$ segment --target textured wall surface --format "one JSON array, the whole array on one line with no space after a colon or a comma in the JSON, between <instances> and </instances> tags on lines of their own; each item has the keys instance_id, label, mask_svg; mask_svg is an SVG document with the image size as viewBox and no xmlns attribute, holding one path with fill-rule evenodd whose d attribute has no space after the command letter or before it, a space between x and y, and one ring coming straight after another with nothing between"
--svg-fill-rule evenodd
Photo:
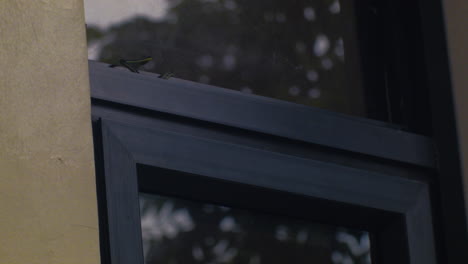
<instances>
[{"instance_id":1,"label":"textured wall surface","mask_svg":"<svg viewBox=\"0 0 468 264\"><path fill-rule=\"evenodd\" d=\"M0 0L0 263L10 264L99 263L98 225L90 113L90 104L84 18L82 0Z\"/></svg>"},{"instance_id":2,"label":"textured wall surface","mask_svg":"<svg viewBox=\"0 0 468 264\"><path fill-rule=\"evenodd\" d=\"M463 160L463 164L465 193L465 201L467 216L468 214L468 28L468 1L464 0L445 0L444 5L446 21L446 27L448 40L449 54L451 63L452 83L454 90L458 126L459 140L461 147L461 155Z\"/></svg>"}]
</instances>

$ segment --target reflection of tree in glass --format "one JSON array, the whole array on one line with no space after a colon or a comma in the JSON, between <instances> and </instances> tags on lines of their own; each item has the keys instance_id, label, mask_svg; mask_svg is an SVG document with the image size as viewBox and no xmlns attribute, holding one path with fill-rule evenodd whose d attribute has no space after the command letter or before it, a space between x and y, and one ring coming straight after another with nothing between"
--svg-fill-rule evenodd
<instances>
[{"instance_id":1,"label":"reflection of tree in glass","mask_svg":"<svg viewBox=\"0 0 468 264\"><path fill-rule=\"evenodd\" d=\"M343 229L336 232L336 240L338 243L332 255L332 259L333 263L340 264L356 263L357 264L371 264L370 253L370 239L368 233L352 230L347 230Z\"/></svg>"},{"instance_id":2,"label":"reflection of tree in glass","mask_svg":"<svg viewBox=\"0 0 468 264\"><path fill-rule=\"evenodd\" d=\"M114 64L119 58L134 59L146 56L153 56L154 62L144 69L157 73L174 72L176 77L295 102L303 104L327 108L347 113L353 113L360 110L355 109L345 81L343 36L343 21L338 0L255 1L248 0L168 0L170 7L165 18L159 21L153 21L138 17L112 27L103 34L98 60ZM90 41L99 34L88 35ZM96 33L95 29L88 27L88 32Z\"/></svg>"},{"instance_id":3,"label":"reflection of tree in glass","mask_svg":"<svg viewBox=\"0 0 468 264\"><path fill-rule=\"evenodd\" d=\"M314 263L347 264L351 263L362 264L368 263L369 249L369 243L365 241L368 236L366 232L341 230L337 231L336 227L310 223L304 221L234 209L218 206L152 195L142 195L140 200L143 236L146 263L267 263ZM362 238L360 242L355 241L357 236Z\"/></svg>"}]
</instances>

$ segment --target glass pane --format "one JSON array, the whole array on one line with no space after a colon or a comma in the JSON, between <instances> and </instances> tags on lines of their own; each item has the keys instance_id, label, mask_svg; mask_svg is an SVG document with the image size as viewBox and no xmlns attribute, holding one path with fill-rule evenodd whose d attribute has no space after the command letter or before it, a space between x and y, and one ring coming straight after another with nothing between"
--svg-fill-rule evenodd
<instances>
[{"instance_id":1,"label":"glass pane","mask_svg":"<svg viewBox=\"0 0 468 264\"><path fill-rule=\"evenodd\" d=\"M212 263L221 264L228 263L257 264L264 263L269 264L300 263L329 264L371 264L369 235L367 232L314 223L302 220L197 202L163 196L140 193L140 201L141 221L145 263L149 264L164 263L180 264L203 263Z\"/></svg>"},{"instance_id":2,"label":"glass pane","mask_svg":"<svg viewBox=\"0 0 468 264\"><path fill-rule=\"evenodd\" d=\"M120 60L135 60L151 57L152 60L143 65L127 63L132 69L153 72L165 77L169 76L279 99L354 115L371 116L366 109L374 109L364 105L365 96L360 81L354 30L355 19L351 0L296 0L292 1L276 0L267 1L239 0L85 0L89 59L118 65ZM128 70L124 67L114 70Z\"/></svg>"}]
</instances>

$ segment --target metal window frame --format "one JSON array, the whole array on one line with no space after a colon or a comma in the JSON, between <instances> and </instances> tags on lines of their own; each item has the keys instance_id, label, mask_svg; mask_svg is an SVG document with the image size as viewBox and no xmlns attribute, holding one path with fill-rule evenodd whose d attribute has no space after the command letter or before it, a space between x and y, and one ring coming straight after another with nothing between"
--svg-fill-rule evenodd
<instances>
[{"instance_id":1,"label":"metal window frame","mask_svg":"<svg viewBox=\"0 0 468 264\"><path fill-rule=\"evenodd\" d=\"M436 167L432 140L424 136L396 129L383 122L345 115L333 112L260 96L251 95L212 86L174 78L167 80L158 78L156 74L147 73L135 74L127 71L114 69L103 63L89 61L91 86L91 95L93 99L123 104L145 109L224 125L324 146L363 154L429 168Z\"/></svg>"},{"instance_id":2,"label":"metal window frame","mask_svg":"<svg viewBox=\"0 0 468 264\"><path fill-rule=\"evenodd\" d=\"M351 222L361 224L361 228L372 229L377 246L373 258L380 263L436 263L436 258L428 182L408 178L407 166L417 171L432 170L435 165L433 143L428 137L397 130L381 122L352 117L258 96L244 94L228 90L176 79L162 80L153 74L138 74L112 69L103 63L90 62L93 105L93 114L98 120L95 125L97 154L101 157L97 164L103 164L99 174L103 175L98 185L101 189L101 211L106 208L103 226L108 228L102 236L107 236L109 263L143 263L138 204L138 165L146 165L199 175L209 178L249 185L315 199L328 217L326 221L347 225L352 220L340 221L338 211L358 207L363 212ZM285 140L288 146L297 141L308 149L316 149L318 153L315 158L304 157L292 150L288 152L281 152L282 147L270 149L276 142ZM367 160L371 163L377 163L377 169L369 170L342 165L326 159L341 155L344 159ZM246 145L230 134L241 133L240 138L249 138L253 142L261 141L258 137L272 137L271 145L250 143ZM404 169L385 171L382 161L392 161L390 167L402 167ZM392 214L392 221L383 220L382 214ZM162 189L171 188L160 182ZM266 202L258 207L269 207ZM320 159L327 152L332 154ZM188 192L179 190L179 195ZM253 160L257 166L250 166ZM213 199L221 199L214 194ZM336 204L342 205L338 210Z\"/></svg>"},{"instance_id":3,"label":"metal window frame","mask_svg":"<svg viewBox=\"0 0 468 264\"><path fill-rule=\"evenodd\" d=\"M100 119L101 126L98 130L102 137L102 151L107 213L110 263L143 263L143 256L138 197L139 193L137 166L144 165L175 170L235 184L243 184L276 191L286 194L312 198L321 204L321 214L333 215L327 220L349 226L348 220L357 223L361 222L361 227L373 230L378 242L377 254L373 257L380 263L436 263L436 258L428 183L393 175L362 170L245 146L207 138L198 137L155 127L151 124L146 125L105 119ZM346 219L337 217L336 204L341 204L345 207L359 207L362 212L358 215ZM369 219L369 215L378 215L384 212L392 214L395 220L386 221L376 218ZM165 182L146 179L156 187L147 186L146 189L164 189L168 186ZM264 201L263 207L269 207L273 212L277 210ZM179 196L184 194L182 190L188 187L180 187ZM240 196L236 199L243 200L247 198ZM314 202L310 202L310 206L314 207ZM211 198L217 200L216 196Z\"/></svg>"}]
</instances>

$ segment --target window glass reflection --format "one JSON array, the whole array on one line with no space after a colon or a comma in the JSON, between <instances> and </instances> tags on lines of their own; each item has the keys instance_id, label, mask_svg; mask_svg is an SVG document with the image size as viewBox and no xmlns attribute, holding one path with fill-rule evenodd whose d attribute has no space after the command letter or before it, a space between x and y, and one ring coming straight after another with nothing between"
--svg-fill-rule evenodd
<instances>
[{"instance_id":1,"label":"window glass reflection","mask_svg":"<svg viewBox=\"0 0 468 264\"><path fill-rule=\"evenodd\" d=\"M347 229L339 227L319 224L295 219L221 206L156 195L142 194L140 196L141 223L145 260L146 264L161 263L220 263L277 264L292 263L341 264L370 264L370 244L368 232Z\"/></svg>"},{"instance_id":2,"label":"window glass reflection","mask_svg":"<svg viewBox=\"0 0 468 264\"><path fill-rule=\"evenodd\" d=\"M356 115L365 115L364 96L359 80L355 53L351 29L354 19L349 1L337 0L254 1L250 0L146 0L140 1L118 0L85 0L89 58L111 64L123 59L132 60L151 56L154 60L142 66L141 70L160 74L171 73L174 77L255 94Z\"/></svg>"}]
</instances>

